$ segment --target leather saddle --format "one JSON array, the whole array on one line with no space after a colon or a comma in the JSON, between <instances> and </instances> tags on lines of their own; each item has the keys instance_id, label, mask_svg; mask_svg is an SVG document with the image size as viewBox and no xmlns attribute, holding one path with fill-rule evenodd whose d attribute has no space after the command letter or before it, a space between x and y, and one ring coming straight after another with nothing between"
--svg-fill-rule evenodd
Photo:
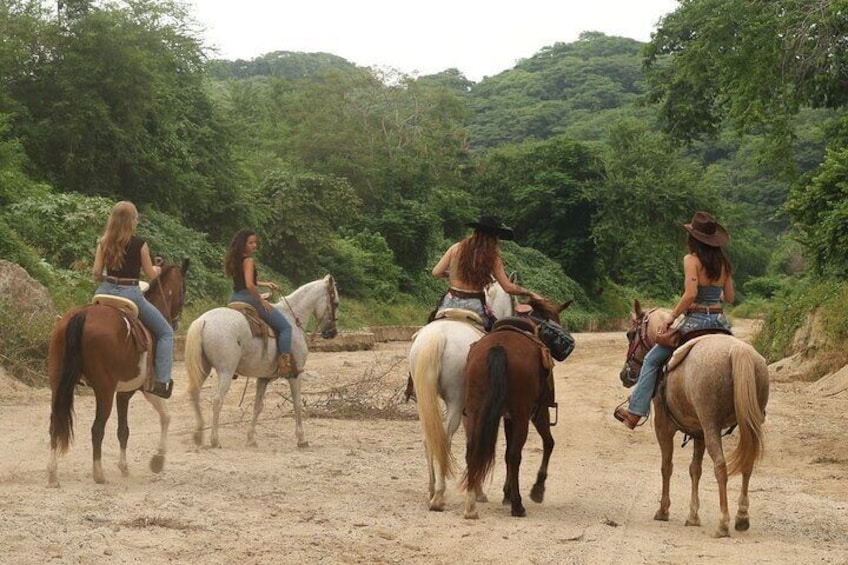
<instances>
[{"instance_id":1,"label":"leather saddle","mask_svg":"<svg viewBox=\"0 0 848 565\"><path fill-rule=\"evenodd\" d=\"M138 308L136 304L130 300L119 296L100 294L96 294L93 298L91 303L112 307L118 310L127 326L128 330L128 338L132 339L139 353L150 351L153 346L153 342L151 333L144 325L138 317Z\"/></svg>"},{"instance_id":2,"label":"leather saddle","mask_svg":"<svg viewBox=\"0 0 848 565\"><path fill-rule=\"evenodd\" d=\"M276 338L276 331L262 319L254 307L250 304L246 302L236 301L228 303L228 307L241 313L245 316L251 331L252 336L257 337L263 337Z\"/></svg>"}]
</instances>

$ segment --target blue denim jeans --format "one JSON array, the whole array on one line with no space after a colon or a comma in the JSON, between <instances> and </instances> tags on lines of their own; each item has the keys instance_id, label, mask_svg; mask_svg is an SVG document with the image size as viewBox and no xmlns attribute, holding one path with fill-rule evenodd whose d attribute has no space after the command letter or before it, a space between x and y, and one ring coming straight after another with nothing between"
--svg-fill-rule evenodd
<instances>
[{"instance_id":1,"label":"blue denim jeans","mask_svg":"<svg viewBox=\"0 0 848 565\"><path fill-rule=\"evenodd\" d=\"M659 369L664 365L675 350L655 344L645 357L643 363L637 383L632 390L629 405L629 412L641 416L647 416L656 382ZM685 316L679 328L682 337L688 333L696 330L716 328L730 331L730 324L726 317L723 313L710 314L704 313L693 313Z\"/></svg>"},{"instance_id":2,"label":"blue denim jeans","mask_svg":"<svg viewBox=\"0 0 848 565\"><path fill-rule=\"evenodd\" d=\"M174 334L172 327L159 310L145 299L138 285L127 286L104 282L96 289L96 294L105 294L123 297L132 301L136 304L139 310L139 319L153 334L156 339L154 366L157 381L166 384L170 382L173 362Z\"/></svg>"},{"instance_id":3,"label":"blue denim jeans","mask_svg":"<svg viewBox=\"0 0 848 565\"><path fill-rule=\"evenodd\" d=\"M266 312L261 303L246 290L242 290L231 294L230 301L237 301L249 303L254 307L261 318L273 328L278 333L277 340L278 354L285 353L291 353L292 331L292 326L282 313L276 308L272 308L270 312Z\"/></svg>"}]
</instances>

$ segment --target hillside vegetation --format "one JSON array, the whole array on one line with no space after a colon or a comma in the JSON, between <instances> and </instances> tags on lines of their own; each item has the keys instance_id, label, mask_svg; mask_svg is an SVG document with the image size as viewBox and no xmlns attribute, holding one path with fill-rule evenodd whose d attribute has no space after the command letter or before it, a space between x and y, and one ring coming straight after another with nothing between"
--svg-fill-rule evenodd
<instances>
[{"instance_id":1,"label":"hillside vegetation","mask_svg":"<svg viewBox=\"0 0 848 565\"><path fill-rule=\"evenodd\" d=\"M626 317L631 299L667 304L679 294L684 222L698 209L711 210L730 231L740 311L768 317L767 331L785 340L795 325L769 309L775 299L824 309L834 302L798 280L841 280L848 261L844 95L845 21L836 2L823 2L820 12L759 2L719 0L720 9L706 11L702 3L686 3L661 21L651 44L587 31L576 41L546 47L499 74L474 84L453 68L423 77L362 68L332 54L273 52L249 61L208 60L184 7L170 1L98 3L76 0L56 6L26 0L0 0L0 257L18 264L48 289L60 309L86 300L93 287L89 275L94 245L113 202L132 199L141 209L140 231L155 252L175 261L191 257L190 314L223 300L229 290L219 264L232 232L247 225L261 233L261 269L290 289L332 271L349 310L340 314L343 326L423 317L444 286L428 274L433 263L482 211L499 215L515 229L517 242L503 247L508 269L519 273L524 284L557 300L578 299L567 320L573 329Z\"/></svg>"}]
</instances>

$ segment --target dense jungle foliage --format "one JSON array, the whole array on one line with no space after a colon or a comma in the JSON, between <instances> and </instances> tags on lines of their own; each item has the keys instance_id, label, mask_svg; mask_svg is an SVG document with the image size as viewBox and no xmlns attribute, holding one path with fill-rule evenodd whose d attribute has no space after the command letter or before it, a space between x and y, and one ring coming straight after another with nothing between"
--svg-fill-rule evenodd
<instances>
[{"instance_id":1,"label":"dense jungle foliage","mask_svg":"<svg viewBox=\"0 0 848 565\"><path fill-rule=\"evenodd\" d=\"M517 242L503 246L507 269L518 272L524 284L557 300L576 298L579 306L567 312L572 327L624 316L633 297L662 303L679 295L684 233L679 226L698 209L711 210L732 233L731 256L742 306L757 314L804 286L789 283L804 277L845 277L848 260L848 121L844 118L848 14L844 0L818 2L733 0L685 0L660 22L650 44L588 31L575 42L550 45L499 74L474 84L455 69L424 77L361 68L333 54L273 52L249 61L210 60L186 6L176 0L129 0L101 3L67 0L57 5L28 0L0 0L0 257L16 262L49 288L60 307L84 300L93 288L89 275L95 241L115 200L132 199L141 210L140 232L154 251L174 261L191 257L190 304L198 311L225 298L229 289L219 263L230 237L239 227L252 226L260 233L262 270L291 288L332 271L350 308L342 324L400 322L391 311L414 317L428 309L444 285L428 274L437 258L483 210L500 216L515 229Z\"/></svg>"}]
</instances>

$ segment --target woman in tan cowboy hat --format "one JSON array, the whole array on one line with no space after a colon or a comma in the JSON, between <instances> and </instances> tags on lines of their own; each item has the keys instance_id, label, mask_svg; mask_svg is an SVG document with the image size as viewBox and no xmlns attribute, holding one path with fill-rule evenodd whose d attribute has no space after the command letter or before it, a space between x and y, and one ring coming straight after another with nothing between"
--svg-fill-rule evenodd
<instances>
[{"instance_id":1,"label":"woman in tan cowboy hat","mask_svg":"<svg viewBox=\"0 0 848 565\"><path fill-rule=\"evenodd\" d=\"M722 311L722 302L732 303L734 299L734 289L731 265L723 248L730 242L729 234L709 213L700 211L695 213L691 222L683 225L688 234L687 246L688 252L684 257L684 293L674 308L667 326L659 329L662 334L679 315L685 315L679 327L681 337L694 330L714 329L730 332L730 325ZM613 415L632 430L648 413L659 369L668 360L674 349L658 344L653 346L644 359L640 374L631 394L628 409L618 408Z\"/></svg>"},{"instance_id":2,"label":"woman in tan cowboy hat","mask_svg":"<svg viewBox=\"0 0 848 565\"><path fill-rule=\"evenodd\" d=\"M477 222L470 222L465 225L474 228L474 232L450 247L432 270L433 277L448 278L449 288L436 310L447 308L460 308L475 311L485 323L489 318L485 300L484 289L494 278L508 294L526 296L535 299L542 299L539 295L511 282L505 272L500 253L499 240L513 240L513 231L494 216L482 214Z\"/></svg>"}]
</instances>

